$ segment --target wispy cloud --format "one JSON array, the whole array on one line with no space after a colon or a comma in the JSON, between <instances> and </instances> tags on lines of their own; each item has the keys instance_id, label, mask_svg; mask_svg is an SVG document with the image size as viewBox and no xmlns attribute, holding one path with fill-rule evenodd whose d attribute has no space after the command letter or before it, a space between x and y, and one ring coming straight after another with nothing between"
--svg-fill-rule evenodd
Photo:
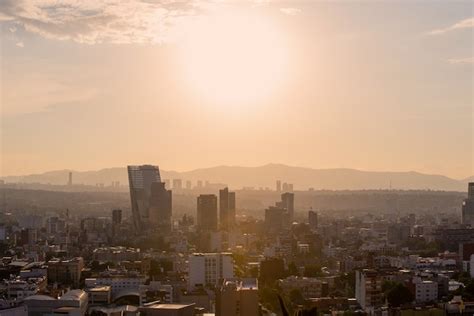
<instances>
[{"instance_id":1,"label":"wispy cloud","mask_svg":"<svg viewBox=\"0 0 474 316\"><path fill-rule=\"evenodd\" d=\"M450 59L447 61L451 64L460 65L465 65L467 64L474 65L474 57L469 57L465 58Z\"/></svg>"},{"instance_id":2,"label":"wispy cloud","mask_svg":"<svg viewBox=\"0 0 474 316\"><path fill-rule=\"evenodd\" d=\"M86 0L1 0L0 5L0 22L5 23L10 23L27 31L38 34L46 38L61 40L70 40L80 43L92 44L99 43L158 43L168 40L182 20L195 15L200 11L200 2L196 0L186 2L169 0L158 1L150 0L110 0L106 1Z\"/></svg>"},{"instance_id":3,"label":"wispy cloud","mask_svg":"<svg viewBox=\"0 0 474 316\"><path fill-rule=\"evenodd\" d=\"M474 28L474 17L470 18L468 18L460 21L450 26L444 28L432 30L433 31L428 32L429 35L440 35L456 30L463 29Z\"/></svg>"},{"instance_id":4,"label":"wispy cloud","mask_svg":"<svg viewBox=\"0 0 474 316\"><path fill-rule=\"evenodd\" d=\"M285 7L287 8L280 8L280 11L285 14L293 16L300 14L302 12L301 9L297 8L289 7Z\"/></svg>"},{"instance_id":5,"label":"wispy cloud","mask_svg":"<svg viewBox=\"0 0 474 316\"><path fill-rule=\"evenodd\" d=\"M16 45L17 47L24 48L24 43L20 41L21 42L17 42Z\"/></svg>"}]
</instances>

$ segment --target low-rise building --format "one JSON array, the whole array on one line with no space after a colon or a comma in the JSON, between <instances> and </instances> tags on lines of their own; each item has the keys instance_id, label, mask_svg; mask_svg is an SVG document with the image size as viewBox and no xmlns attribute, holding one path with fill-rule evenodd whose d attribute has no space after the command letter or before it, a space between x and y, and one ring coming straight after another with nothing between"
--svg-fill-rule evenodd
<instances>
[{"instance_id":1,"label":"low-rise building","mask_svg":"<svg viewBox=\"0 0 474 316\"><path fill-rule=\"evenodd\" d=\"M437 300L438 298L438 283L430 280L415 280L415 298L416 302L422 303L425 302L433 302Z\"/></svg>"},{"instance_id":2,"label":"low-rise building","mask_svg":"<svg viewBox=\"0 0 474 316\"><path fill-rule=\"evenodd\" d=\"M65 284L68 285L79 286L82 270L84 267L84 261L82 257L79 257L71 259L65 260L55 258L48 261L48 268L47 272L48 278L48 282L51 283Z\"/></svg>"},{"instance_id":3,"label":"low-rise building","mask_svg":"<svg viewBox=\"0 0 474 316\"><path fill-rule=\"evenodd\" d=\"M139 310L140 315L147 316L194 316L194 304L154 304L149 306L140 307Z\"/></svg>"},{"instance_id":4,"label":"low-rise building","mask_svg":"<svg viewBox=\"0 0 474 316\"><path fill-rule=\"evenodd\" d=\"M24 300L25 298L36 294L40 291L45 288L47 284L46 277L40 278L31 278L23 280L18 278L17 279L9 280L5 281L6 289L6 297L8 300L20 302Z\"/></svg>"},{"instance_id":5,"label":"low-rise building","mask_svg":"<svg viewBox=\"0 0 474 316\"><path fill-rule=\"evenodd\" d=\"M26 298L24 302L28 309L28 315L31 316L54 315L58 314L72 316L83 316L86 314L88 306L88 296L86 292L81 290L70 290L58 299L44 295L34 295Z\"/></svg>"},{"instance_id":6,"label":"low-rise building","mask_svg":"<svg viewBox=\"0 0 474 316\"><path fill-rule=\"evenodd\" d=\"M258 289L257 279L244 279L240 280L234 279L223 280L216 293L216 316L259 316Z\"/></svg>"},{"instance_id":7,"label":"low-rise building","mask_svg":"<svg viewBox=\"0 0 474 316\"><path fill-rule=\"evenodd\" d=\"M278 281L280 286L284 292L288 293L297 288L300 291L304 298L308 299L311 298L317 298L327 296L329 291L329 287L327 282L324 282L317 278L303 277L291 276L284 279Z\"/></svg>"},{"instance_id":8,"label":"low-rise building","mask_svg":"<svg viewBox=\"0 0 474 316\"><path fill-rule=\"evenodd\" d=\"M193 290L200 287L207 286L215 287L219 281L226 278L233 278L233 267L234 269L232 254L230 253L193 253L189 258L188 290Z\"/></svg>"},{"instance_id":9,"label":"low-rise building","mask_svg":"<svg viewBox=\"0 0 474 316\"><path fill-rule=\"evenodd\" d=\"M87 290L89 302L89 306L103 305L107 305L111 303L111 287L107 285L102 285L104 286L97 286L89 288Z\"/></svg>"}]
</instances>

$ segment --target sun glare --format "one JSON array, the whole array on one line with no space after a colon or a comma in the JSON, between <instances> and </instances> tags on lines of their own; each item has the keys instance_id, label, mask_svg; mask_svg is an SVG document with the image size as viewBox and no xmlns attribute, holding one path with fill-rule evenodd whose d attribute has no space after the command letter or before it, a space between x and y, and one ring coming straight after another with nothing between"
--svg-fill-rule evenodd
<instances>
[{"instance_id":1,"label":"sun glare","mask_svg":"<svg viewBox=\"0 0 474 316\"><path fill-rule=\"evenodd\" d=\"M192 31L188 32L182 48L182 63L185 76L195 93L220 106L244 106L253 105L271 96L278 88L283 80L287 66L288 54L283 35L278 30L268 19L248 14L237 14L222 14L203 19L194 26Z\"/></svg>"}]
</instances>

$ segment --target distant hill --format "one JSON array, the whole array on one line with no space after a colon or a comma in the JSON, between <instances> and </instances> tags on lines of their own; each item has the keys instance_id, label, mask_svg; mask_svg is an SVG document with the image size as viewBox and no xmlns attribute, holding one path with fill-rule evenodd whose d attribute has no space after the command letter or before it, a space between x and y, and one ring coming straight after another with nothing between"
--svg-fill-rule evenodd
<instances>
[{"instance_id":1,"label":"distant hill","mask_svg":"<svg viewBox=\"0 0 474 316\"><path fill-rule=\"evenodd\" d=\"M212 183L222 183L237 189L244 186L253 187L269 187L273 189L277 180L294 184L295 189L305 190L309 188L337 190L348 189L352 190L369 189L386 189L391 187L395 189L424 189L458 191L467 191L467 182L474 181L474 177L458 180L440 175L433 175L414 172L382 172L364 171L352 169L315 169L289 166L280 164L268 164L260 167L220 166L183 172L161 170L162 178L167 179L180 178L184 180L191 180L194 186L197 180L206 180ZM126 168L108 168L95 171L87 171L83 172L73 171L73 182L77 184L83 184L94 185L101 182L107 185L114 181L118 181L122 184L128 184ZM37 174L21 176L11 176L2 178L7 182L66 184L70 170L59 170Z\"/></svg>"}]
</instances>

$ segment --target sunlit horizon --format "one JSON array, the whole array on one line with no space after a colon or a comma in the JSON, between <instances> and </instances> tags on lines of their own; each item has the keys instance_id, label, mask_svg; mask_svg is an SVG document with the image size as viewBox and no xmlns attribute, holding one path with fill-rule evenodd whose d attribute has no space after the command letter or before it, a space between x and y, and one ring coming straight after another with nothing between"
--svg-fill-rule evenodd
<instances>
[{"instance_id":1,"label":"sunlit horizon","mask_svg":"<svg viewBox=\"0 0 474 316\"><path fill-rule=\"evenodd\" d=\"M7 1L0 4L0 22L2 26L2 110L1 175L22 175L61 169L93 170L135 162L155 162L169 170L186 170L223 165L257 166L272 162L318 169L343 168L378 171L415 171L430 174L440 174L459 179L473 176L473 119L472 6L470 2L425 4L415 3L395 3L263 2L217 3L212 1L182 2L112 1L114 5L93 1L55 3L24 0L18 3Z\"/></svg>"}]
</instances>

